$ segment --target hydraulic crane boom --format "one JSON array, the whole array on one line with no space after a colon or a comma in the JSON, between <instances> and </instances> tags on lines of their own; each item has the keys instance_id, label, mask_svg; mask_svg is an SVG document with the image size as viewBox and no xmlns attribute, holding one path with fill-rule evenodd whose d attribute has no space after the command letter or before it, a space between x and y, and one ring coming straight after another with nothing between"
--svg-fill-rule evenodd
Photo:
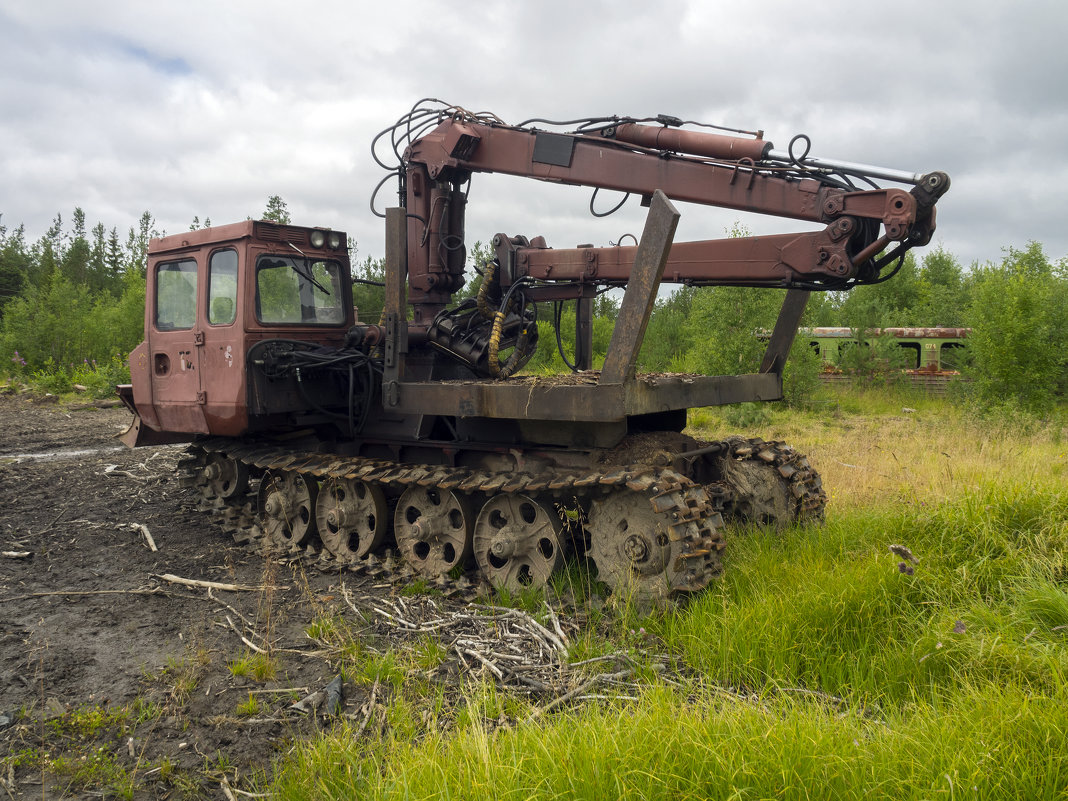
<instances>
[{"instance_id":1,"label":"hydraulic crane boom","mask_svg":"<svg viewBox=\"0 0 1068 801\"><path fill-rule=\"evenodd\" d=\"M916 175L850 164L849 169L916 179L912 192L896 188L856 190L827 179L828 161L817 169L785 164L767 141L628 122L603 126L590 132L559 134L454 115L411 144L404 154L408 224L408 271L416 322L440 309L462 278L461 252L453 246L462 240L466 196L460 189L475 172L499 173L640 195L646 205L653 192L659 188L670 199L823 223L823 229L812 233L677 244L671 251L664 280L700 284L734 284L836 290L875 279L885 263L872 260L893 244L892 258L929 241L935 225L934 204L950 184L944 172ZM634 248L548 250L542 242L519 248L512 270L503 270L504 286L524 276L542 280L619 284L627 281Z\"/></svg>"}]
</instances>

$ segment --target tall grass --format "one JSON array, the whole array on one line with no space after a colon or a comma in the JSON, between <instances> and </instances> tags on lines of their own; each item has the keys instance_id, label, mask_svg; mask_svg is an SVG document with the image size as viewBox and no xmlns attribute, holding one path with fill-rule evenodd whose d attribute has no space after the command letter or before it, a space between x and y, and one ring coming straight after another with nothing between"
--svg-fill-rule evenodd
<instances>
[{"instance_id":1,"label":"tall grass","mask_svg":"<svg viewBox=\"0 0 1068 801\"><path fill-rule=\"evenodd\" d=\"M827 705L785 698L744 701L707 691L684 697L659 687L628 707L587 708L540 725L490 732L485 725L472 725L451 736L433 733L415 745L395 739L366 746L352 740L352 730L344 726L299 753L278 778L274 791L286 799L357 798L527 799L532 798L600 799L817 798L1056 798L1068 787L1068 756L1064 748L1064 691L1048 697L1029 697L1014 687L963 687L952 705L920 700L906 709L876 717L843 713Z\"/></svg>"},{"instance_id":2,"label":"tall grass","mask_svg":"<svg viewBox=\"0 0 1068 801\"><path fill-rule=\"evenodd\" d=\"M829 413L775 414L758 434L795 443L821 471L832 495L825 525L775 533L763 530L731 531L723 578L688 602L639 620L657 650L671 655L678 668L669 678L650 677L639 701L582 707L528 722L525 701L512 699L507 728L495 728L501 691L453 700L463 711L433 716L433 725L424 725L409 693L394 711L397 734L357 740L347 725L304 747L282 765L272 790L283 798L959 798L1056 798L1068 793L1068 496L1063 422L1027 420L1010 426L973 418L950 402L914 400L904 412L901 398L870 397L833 404ZM724 418L708 412L695 416L699 436L726 434ZM610 621L602 633L610 647L633 647ZM891 545L908 547L917 563L889 550Z\"/></svg>"}]
</instances>

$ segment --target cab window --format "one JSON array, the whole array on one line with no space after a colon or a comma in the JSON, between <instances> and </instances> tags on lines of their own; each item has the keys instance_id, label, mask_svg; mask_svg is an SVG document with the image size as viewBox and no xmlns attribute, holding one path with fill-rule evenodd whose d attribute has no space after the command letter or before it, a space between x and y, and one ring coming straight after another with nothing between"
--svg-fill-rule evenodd
<instances>
[{"instance_id":1,"label":"cab window","mask_svg":"<svg viewBox=\"0 0 1068 801\"><path fill-rule=\"evenodd\" d=\"M210 325L228 325L234 323L236 316L238 259L236 251L227 249L213 253L210 261L209 282L208 317Z\"/></svg>"},{"instance_id":2,"label":"cab window","mask_svg":"<svg viewBox=\"0 0 1068 801\"><path fill-rule=\"evenodd\" d=\"M258 259L256 267L256 298L257 318L262 324L339 325L346 321L341 288L340 267L338 262L330 260L310 260L283 256L265 255Z\"/></svg>"},{"instance_id":3,"label":"cab window","mask_svg":"<svg viewBox=\"0 0 1068 801\"><path fill-rule=\"evenodd\" d=\"M163 331L189 329L196 323L197 264L194 259L160 263L156 268L156 329Z\"/></svg>"}]
</instances>

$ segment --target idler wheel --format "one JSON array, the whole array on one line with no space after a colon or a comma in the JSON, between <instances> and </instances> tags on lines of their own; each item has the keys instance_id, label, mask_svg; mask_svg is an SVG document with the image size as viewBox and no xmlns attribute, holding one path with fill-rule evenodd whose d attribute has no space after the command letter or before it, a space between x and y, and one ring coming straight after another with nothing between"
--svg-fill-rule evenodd
<instances>
[{"instance_id":1,"label":"idler wheel","mask_svg":"<svg viewBox=\"0 0 1068 801\"><path fill-rule=\"evenodd\" d=\"M490 499L482 508L476 521L473 536L473 547L478 565L492 585L514 591L529 587L541 587L547 584L551 575L563 562L564 548L561 536L562 522L554 510L524 495L503 494Z\"/></svg>"},{"instance_id":2,"label":"idler wheel","mask_svg":"<svg viewBox=\"0 0 1068 801\"><path fill-rule=\"evenodd\" d=\"M398 547L409 564L418 572L432 578L443 576L455 567L466 563L471 551L471 533L473 517L469 503L465 497L452 491L428 487L413 486L408 488L400 497L395 513L394 530Z\"/></svg>"},{"instance_id":3,"label":"idler wheel","mask_svg":"<svg viewBox=\"0 0 1068 801\"><path fill-rule=\"evenodd\" d=\"M258 496L262 525L269 539L276 545L284 549L303 546L317 533L314 512L317 487L315 481L295 472L274 470L266 472L261 481Z\"/></svg>"},{"instance_id":4,"label":"idler wheel","mask_svg":"<svg viewBox=\"0 0 1068 801\"><path fill-rule=\"evenodd\" d=\"M654 512L647 494L618 489L604 498L594 500L591 506L586 527L590 538L588 554L596 565L599 578L610 586L614 593L631 595L640 600L649 600L667 597L670 592L668 570L670 558L670 526L672 522L667 514Z\"/></svg>"},{"instance_id":5,"label":"idler wheel","mask_svg":"<svg viewBox=\"0 0 1068 801\"><path fill-rule=\"evenodd\" d=\"M248 469L246 465L219 453L212 453L207 455L207 462L202 469L202 476L204 480L203 493L206 498L220 498L226 500L242 495L248 490Z\"/></svg>"},{"instance_id":6,"label":"idler wheel","mask_svg":"<svg viewBox=\"0 0 1068 801\"><path fill-rule=\"evenodd\" d=\"M354 561L363 558L382 543L388 529L388 507L384 492L380 486L353 479L330 478L321 485L315 505L317 529L325 549L342 561Z\"/></svg>"}]
</instances>

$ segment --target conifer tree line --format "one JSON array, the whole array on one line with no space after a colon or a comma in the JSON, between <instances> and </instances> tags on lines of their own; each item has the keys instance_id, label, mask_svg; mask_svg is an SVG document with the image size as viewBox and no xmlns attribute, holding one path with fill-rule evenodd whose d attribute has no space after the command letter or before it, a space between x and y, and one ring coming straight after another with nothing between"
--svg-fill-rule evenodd
<instances>
[{"instance_id":1,"label":"conifer tree line","mask_svg":"<svg viewBox=\"0 0 1068 801\"><path fill-rule=\"evenodd\" d=\"M892 280L844 293L813 293L803 320L804 326L846 326L859 333L872 327L969 327L967 372L975 395L995 404L1008 401L1035 412L1068 397L1068 259L1052 260L1035 241L1022 250L1007 248L1000 259L964 268L954 256L940 247L928 250L917 259L911 253ZM75 208L68 225L59 214L41 238L28 242L23 224L10 229L0 219L0 373L22 377L100 372L112 383L123 379L125 355L143 338L146 253L149 239L163 234L148 210L124 236L100 223L89 229L83 209ZM764 348L758 332L772 328L785 291L781 290L684 286L660 297L651 318L638 364L641 370L728 374L757 370ZM363 321L376 322L381 311L384 264L380 258L353 259L354 302ZM799 336L787 368L787 401L803 404L812 396L820 367L818 358ZM551 306L539 312L539 347L527 369L545 371L565 370L552 321L558 315ZM594 327L595 366L603 359L618 312L618 297L604 293L595 302ZM573 304L565 304L558 313L564 354L573 359L575 317ZM473 296L480 280L478 269L491 254L478 242L469 251L469 282L460 296ZM275 194L258 217L289 223L287 204ZM873 347L855 351L874 358L887 353ZM737 225L729 234L746 235ZM189 228L203 227L196 217Z\"/></svg>"}]
</instances>

